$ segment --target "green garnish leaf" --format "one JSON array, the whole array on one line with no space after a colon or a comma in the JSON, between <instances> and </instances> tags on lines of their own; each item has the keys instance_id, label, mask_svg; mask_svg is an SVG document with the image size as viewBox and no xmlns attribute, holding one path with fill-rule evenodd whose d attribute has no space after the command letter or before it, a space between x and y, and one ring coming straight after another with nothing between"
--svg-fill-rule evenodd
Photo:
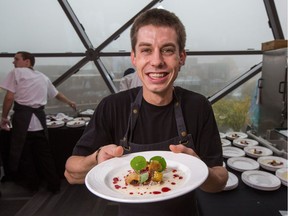
<instances>
[{"instance_id":1,"label":"green garnish leaf","mask_svg":"<svg viewBox=\"0 0 288 216\"><path fill-rule=\"evenodd\" d=\"M149 162L154 161L158 161L161 165L161 170L157 170L160 172L161 172L166 169L167 163L166 165L166 161L163 157L159 156L155 156L151 158Z\"/></svg>"},{"instance_id":2,"label":"green garnish leaf","mask_svg":"<svg viewBox=\"0 0 288 216\"><path fill-rule=\"evenodd\" d=\"M147 172L143 172L145 173L140 174L140 183L143 183L147 181L149 177L149 173Z\"/></svg>"},{"instance_id":3,"label":"green garnish leaf","mask_svg":"<svg viewBox=\"0 0 288 216\"><path fill-rule=\"evenodd\" d=\"M139 171L143 169L147 166L147 162L145 158L142 156L138 156L134 157L130 162L130 166L136 171Z\"/></svg>"}]
</instances>

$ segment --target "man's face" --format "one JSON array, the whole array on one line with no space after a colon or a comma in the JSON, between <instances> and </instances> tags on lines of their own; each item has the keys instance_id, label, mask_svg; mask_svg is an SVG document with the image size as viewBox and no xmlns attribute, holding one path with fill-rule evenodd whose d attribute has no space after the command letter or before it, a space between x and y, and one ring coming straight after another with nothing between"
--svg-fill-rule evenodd
<instances>
[{"instance_id":1,"label":"man's face","mask_svg":"<svg viewBox=\"0 0 288 216\"><path fill-rule=\"evenodd\" d=\"M177 43L177 34L174 29L167 27L157 27L152 25L148 25L140 28L137 35L137 43L135 47L135 54L133 51L131 54L131 59L143 84L143 88L144 92L148 90L154 94L165 95L165 93L173 88L173 83L177 76L181 66L185 63L186 55L185 51L179 52L179 47Z\"/></svg>"},{"instance_id":2,"label":"man's face","mask_svg":"<svg viewBox=\"0 0 288 216\"><path fill-rule=\"evenodd\" d=\"M22 55L18 53L18 55L17 53L14 57L13 65L14 63L15 68L30 67L30 61L29 59L23 60L23 59Z\"/></svg>"}]
</instances>

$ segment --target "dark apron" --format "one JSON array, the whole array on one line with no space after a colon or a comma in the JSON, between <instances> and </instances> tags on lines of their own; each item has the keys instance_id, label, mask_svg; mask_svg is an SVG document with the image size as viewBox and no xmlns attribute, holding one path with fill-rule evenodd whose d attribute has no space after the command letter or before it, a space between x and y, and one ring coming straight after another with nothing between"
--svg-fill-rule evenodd
<instances>
[{"instance_id":1,"label":"dark apron","mask_svg":"<svg viewBox=\"0 0 288 216\"><path fill-rule=\"evenodd\" d=\"M10 148L10 171L14 174L17 172L24 144L25 144L26 137L29 125L31 120L32 114L35 114L36 116L39 120L44 130L45 134L48 140L48 132L46 124L46 118L44 110L44 106L42 106L38 108L33 108L28 106L22 105L16 102L14 102L14 106L13 108L14 112L12 120L12 132Z\"/></svg>"},{"instance_id":2,"label":"dark apron","mask_svg":"<svg viewBox=\"0 0 288 216\"><path fill-rule=\"evenodd\" d=\"M180 103L177 98L177 96L174 91L174 96L173 100L174 106L174 110L178 133L178 136L162 142L150 144L137 144L132 142L133 133L139 113L141 105L142 99L142 94L143 90L141 88L135 100L131 105L131 113L129 118L128 127L124 137L120 142L120 144L124 149L124 154L147 151L158 150L170 151L169 145L174 144L183 144L188 147L194 149L193 139L191 134L187 134L186 127L184 120ZM172 200L162 201L154 203L137 204L133 204L119 203L119 216L134 216L143 215L158 216L163 215L167 216L171 215L191 216L198 215L197 205L194 192L192 192Z\"/></svg>"}]
</instances>

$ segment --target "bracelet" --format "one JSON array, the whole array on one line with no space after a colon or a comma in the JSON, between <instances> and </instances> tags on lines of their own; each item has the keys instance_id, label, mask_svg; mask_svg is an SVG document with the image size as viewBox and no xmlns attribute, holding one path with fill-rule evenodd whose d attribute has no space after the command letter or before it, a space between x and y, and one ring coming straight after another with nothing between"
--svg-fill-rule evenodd
<instances>
[{"instance_id":1,"label":"bracelet","mask_svg":"<svg viewBox=\"0 0 288 216\"><path fill-rule=\"evenodd\" d=\"M96 155L95 156L97 164L98 164L98 156L101 150L101 146L96 152Z\"/></svg>"}]
</instances>

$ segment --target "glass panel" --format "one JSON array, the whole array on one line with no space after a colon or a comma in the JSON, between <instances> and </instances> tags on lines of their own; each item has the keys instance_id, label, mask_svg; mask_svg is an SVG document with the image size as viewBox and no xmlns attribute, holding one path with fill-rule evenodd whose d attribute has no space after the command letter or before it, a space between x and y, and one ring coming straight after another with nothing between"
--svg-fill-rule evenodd
<instances>
[{"instance_id":1,"label":"glass panel","mask_svg":"<svg viewBox=\"0 0 288 216\"><path fill-rule=\"evenodd\" d=\"M0 45L1 49L0 52L15 52L19 50L26 50L33 53L46 52L46 53L53 52L71 52L84 51L85 48L63 11L58 1L42 0L27 0L23 1L13 0L1 0L0 15L0 24L1 28L0 35Z\"/></svg>"},{"instance_id":2,"label":"glass panel","mask_svg":"<svg viewBox=\"0 0 288 216\"><path fill-rule=\"evenodd\" d=\"M74 12L85 29L85 31L89 38L95 48L101 44L116 31L121 27L134 16L150 2L152 2L148 0L140 1L135 2L134 0L123 0L119 1L111 0L100 1L92 0L69 0L69 3ZM110 46L110 50L125 50L130 51L130 47L129 36L125 34L119 37L116 44ZM129 7L129 10L126 8Z\"/></svg>"},{"instance_id":3,"label":"glass panel","mask_svg":"<svg viewBox=\"0 0 288 216\"><path fill-rule=\"evenodd\" d=\"M250 126L252 124L253 120L257 115L256 92L257 82L261 75L259 74L252 79L220 100L213 105L214 114L216 119L219 131L225 133L232 131L236 131L236 132L240 131L245 132L248 125Z\"/></svg>"},{"instance_id":4,"label":"glass panel","mask_svg":"<svg viewBox=\"0 0 288 216\"><path fill-rule=\"evenodd\" d=\"M77 103L78 112L79 111L87 109L94 109L102 98L110 94L110 92L105 83L102 77L95 66L94 62L89 62L83 67L81 69L77 74L75 74L59 86L56 88L66 96ZM63 112L67 114L73 115L72 109L65 104L54 99L50 100L46 107L47 113L52 113Z\"/></svg>"}]
</instances>

